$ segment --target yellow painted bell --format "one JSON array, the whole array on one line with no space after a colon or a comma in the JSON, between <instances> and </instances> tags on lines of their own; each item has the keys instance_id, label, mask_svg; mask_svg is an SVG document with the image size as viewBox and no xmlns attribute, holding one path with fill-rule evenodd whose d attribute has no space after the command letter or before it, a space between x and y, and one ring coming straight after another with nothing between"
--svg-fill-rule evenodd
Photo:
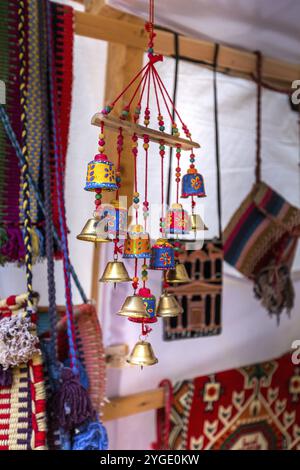
<instances>
[{"instance_id":1,"label":"yellow painted bell","mask_svg":"<svg viewBox=\"0 0 300 470\"><path fill-rule=\"evenodd\" d=\"M177 263L175 266L175 269L172 269L166 272L166 281L173 284L186 283L192 282L188 275L185 265L181 263Z\"/></svg>"},{"instance_id":2,"label":"yellow painted bell","mask_svg":"<svg viewBox=\"0 0 300 470\"><path fill-rule=\"evenodd\" d=\"M101 233L97 229L97 227L99 223L99 219L94 216L92 218L88 219L81 232L78 236L77 234L77 239L85 241L94 242L107 242L112 241L105 234Z\"/></svg>"},{"instance_id":3,"label":"yellow painted bell","mask_svg":"<svg viewBox=\"0 0 300 470\"><path fill-rule=\"evenodd\" d=\"M193 214L190 216L191 228L193 231L204 230L208 230L208 227L207 227L202 219L199 214Z\"/></svg>"},{"instance_id":4,"label":"yellow painted bell","mask_svg":"<svg viewBox=\"0 0 300 470\"><path fill-rule=\"evenodd\" d=\"M158 360L155 355L151 345L150 343L142 340L139 340L135 345L127 361L129 364L134 365L140 366L140 367L153 365L157 363L159 361Z\"/></svg>"},{"instance_id":5,"label":"yellow painted bell","mask_svg":"<svg viewBox=\"0 0 300 470\"><path fill-rule=\"evenodd\" d=\"M137 224L129 228L126 239L124 245L123 258L150 258L151 254L151 251L149 233L145 232L142 225Z\"/></svg>"},{"instance_id":6,"label":"yellow painted bell","mask_svg":"<svg viewBox=\"0 0 300 470\"><path fill-rule=\"evenodd\" d=\"M143 301L142 297L136 295L132 295L127 297L121 308L117 314L121 316L125 316L129 318L150 318L150 314L147 311Z\"/></svg>"},{"instance_id":7,"label":"yellow painted bell","mask_svg":"<svg viewBox=\"0 0 300 470\"><path fill-rule=\"evenodd\" d=\"M175 317L183 313L183 309L180 305L176 299L174 295L164 292L161 296L158 304L157 311L156 315L159 317Z\"/></svg>"},{"instance_id":8,"label":"yellow painted bell","mask_svg":"<svg viewBox=\"0 0 300 470\"><path fill-rule=\"evenodd\" d=\"M129 275L123 262L115 260L111 262L108 262L102 275L100 279L99 278L99 282L111 282L115 283L124 282L128 282L132 280L129 276Z\"/></svg>"}]
</instances>

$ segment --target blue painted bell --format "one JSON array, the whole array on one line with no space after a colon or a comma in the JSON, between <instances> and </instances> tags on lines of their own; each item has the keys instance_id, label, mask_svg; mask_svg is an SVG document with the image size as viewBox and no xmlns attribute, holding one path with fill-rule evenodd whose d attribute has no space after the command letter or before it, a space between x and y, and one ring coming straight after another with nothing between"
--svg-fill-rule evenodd
<instances>
[{"instance_id":1,"label":"blue painted bell","mask_svg":"<svg viewBox=\"0 0 300 470\"><path fill-rule=\"evenodd\" d=\"M95 191L98 189L109 191L114 191L118 189L115 173L114 164L108 160L107 156L103 154L97 154L94 158L94 160L88 163L86 181L86 185L84 189L88 191Z\"/></svg>"},{"instance_id":2,"label":"blue painted bell","mask_svg":"<svg viewBox=\"0 0 300 470\"><path fill-rule=\"evenodd\" d=\"M158 239L154 245L153 245L151 250L150 269L160 270L164 270L173 269L175 265L174 250L173 246L165 239Z\"/></svg>"},{"instance_id":3,"label":"blue painted bell","mask_svg":"<svg viewBox=\"0 0 300 470\"><path fill-rule=\"evenodd\" d=\"M105 223L105 229L106 233L114 237L118 234L119 237L125 237L127 232L127 209L120 207L119 200L113 200L108 204L103 204L98 207L97 212L97 216L102 223L106 222Z\"/></svg>"},{"instance_id":4,"label":"blue painted bell","mask_svg":"<svg viewBox=\"0 0 300 470\"><path fill-rule=\"evenodd\" d=\"M156 299L149 288L144 287L139 289L138 294L139 297L142 297L146 311L149 315L149 317L140 319L141 318L129 318L129 320L134 322L137 323L154 323L157 321L156 314Z\"/></svg>"},{"instance_id":5,"label":"blue painted bell","mask_svg":"<svg viewBox=\"0 0 300 470\"><path fill-rule=\"evenodd\" d=\"M204 197L206 196L203 177L200 173L197 172L196 168L190 167L187 172L182 179L182 192L181 197L186 198L190 196L199 197Z\"/></svg>"},{"instance_id":6,"label":"blue painted bell","mask_svg":"<svg viewBox=\"0 0 300 470\"><path fill-rule=\"evenodd\" d=\"M142 225L134 225L131 230L128 231L126 239L124 245L123 258L150 258L151 254L151 251L149 235L146 231L145 233Z\"/></svg>"},{"instance_id":7,"label":"blue painted bell","mask_svg":"<svg viewBox=\"0 0 300 470\"><path fill-rule=\"evenodd\" d=\"M177 234L181 235L189 233L191 228L190 219L188 212L184 210L182 204L172 204L171 209L168 210L166 218L166 233L173 234Z\"/></svg>"}]
</instances>

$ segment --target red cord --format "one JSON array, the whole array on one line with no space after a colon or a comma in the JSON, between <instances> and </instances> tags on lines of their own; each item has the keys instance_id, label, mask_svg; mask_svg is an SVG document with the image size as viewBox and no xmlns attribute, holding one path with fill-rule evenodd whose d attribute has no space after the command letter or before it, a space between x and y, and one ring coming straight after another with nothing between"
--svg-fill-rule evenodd
<instances>
[{"instance_id":1,"label":"red cord","mask_svg":"<svg viewBox=\"0 0 300 470\"><path fill-rule=\"evenodd\" d=\"M136 88L133 95L132 96L128 104L128 107L129 109L134 99L142 84L144 80L147 82L147 80L149 72L149 63L147 69L143 75Z\"/></svg>"},{"instance_id":2,"label":"red cord","mask_svg":"<svg viewBox=\"0 0 300 470\"><path fill-rule=\"evenodd\" d=\"M143 72L149 64L147 63L135 76L126 87L117 97L111 104L113 107L117 102L131 86L136 80Z\"/></svg>"}]
</instances>

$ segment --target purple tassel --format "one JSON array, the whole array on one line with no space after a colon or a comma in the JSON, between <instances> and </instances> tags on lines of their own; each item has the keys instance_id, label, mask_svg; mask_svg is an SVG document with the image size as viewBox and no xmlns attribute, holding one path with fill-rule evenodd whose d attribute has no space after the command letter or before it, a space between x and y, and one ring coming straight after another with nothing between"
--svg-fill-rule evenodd
<instances>
[{"instance_id":1,"label":"purple tassel","mask_svg":"<svg viewBox=\"0 0 300 470\"><path fill-rule=\"evenodd\" d=\"M79 378L68 368L63 368L61 373L60 382L60 386L53 398L53 411L55 420L58 426L66 431L69 431L82 424L88 419L91 419L94 415L91 402L87 392L84 387L80 383Z\"/></svg>"},{"instance_id":2,"label":"purple tassel","mask_svg":"<svg viewBox=\"0 0 300 470\"><path fill-rule=\"evenodd\" d=\"M24 259L25 255L25 249L23 239L22 231L17 227L9 226L7 229L7 241L2 244L1 249L1 255L6 259L11 262L20 261Z\"/></svg>"},{"instance_id":3,"label":"purple tassel","mask_svg":"<svg viewBox=\"0 0 300 470\"><path fill-rule=\"evenodd\" d=\"M4 370L2 366L0 364L0 387L11 387L13 382L12 369L10 368Z\"/></svg>"}]
</instances>

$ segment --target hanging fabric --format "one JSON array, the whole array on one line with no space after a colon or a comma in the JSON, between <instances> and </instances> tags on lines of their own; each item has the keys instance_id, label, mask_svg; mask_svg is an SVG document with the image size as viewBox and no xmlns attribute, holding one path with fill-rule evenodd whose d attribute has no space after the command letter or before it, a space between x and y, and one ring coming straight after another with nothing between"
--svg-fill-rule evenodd
<instances>
[{"instance_id":1,"label":"hanging fabric","mask_svg":"<svg viewBox=\"0 0 300 470\"><path fill-rule=\"evenodd\" d=\"M223 233L225 260L248 278L254 281L254 294L260 300L262 305L270 315L275 315L279 324L280 315L285 309L288 313L292 310L294 303L294 291L291 279L291 269L296 250L298 238L300 234L300 210L293 206L261 179L261 73L262 61L261 54L257 52L257 110L255 183L250 192L233 215Z\"/></svg>"},{"instance_id":2,"label":"hanging fabric","mask_svg":"<svg viewBox=\"0 0 300 470\"><path fill-rule=\"evenodd\" d=\"M4 0L0 7L0 34L1 56L0 78L6 85L6 104L4 108L21 149L28 153L28 170L34 185L41 190L42 173L41 162L42 158L41 149L44 104L41 95L40 71L43 59L40 53L40 28L38 10L40 2L36 0L23 0L23 20L20 24L19 3L12 0ZM7 129L0 123L0 262L24 262L25 248L23 240L24 222L24 210L22 206L23 177L15 151L7 134ZM52 26L54 38L54 50L56 93L55 99L57 103L62 139L62 170L64 175L70 116L72 85L73 41L73 8L51 2L52 18ZM32 245L32 261L45 256L45 215L41 212L33 189L28 188L31 193L31 205L30 209L31 225L30 233ZM51 194L53 209L53 220L55 229L59 231L57 200L57 191L54 174L53 145L53 133L51 133L49 144L52 157L51 166ZM19 53L19 41L20 32L22 33L23 53ZM61 252L56 243L54 249L55 257L61 257ZM46 124L48 129L49 118L47 109ZM21 96L24 90L25 96Z\"/></svg>"},{"instance_id":3,"label":"hanging fabric","mask_svg":"<svg viewBox=\"0 0 300 470\"><path fill-rule=\"evenodd\" d=\"M293 364L291 354L288 353L278 359L181 381L170 387L170 383L166 381L170 390L169 401L171 408L170 413L166 405L165 411L161 410L157 413L157 441L154 448L176 450L192 450L196 451L205 450L298 450L300 442L300 411L299 402L300 398L299 387L300 380L299 367Z\"/></svg>"},{"instance_id":4,"label":"hanging fabric","mask_svg":"<svg viewBox=\"0 0 300 470\"><path fill-rule=\"evenodd\" d=\"M205 241L201 250L187 251L180 252L180 242L178 245L179 254L178 259L185 267L191 282L169 286L167 292L174 295L183 309L183 313L180 317L164 318L164 340L171 340L191 338L206 336L216 335L221 333L222 325L221 315L222 301L222 267L223 261L221 215L221 198L220 165L218 110L217 83L217 64L219 47L216 43L215 50L213 77L214 109L215 133L215 152L217 175L217 200L218 222L218 236L212 240ZM177 79L178 67L176 67L174 91L177 87ZM204 223L202 229L206 230ZM178 58L179 56L178 48L177 46Z\"/></svg>"}]
</instances>

